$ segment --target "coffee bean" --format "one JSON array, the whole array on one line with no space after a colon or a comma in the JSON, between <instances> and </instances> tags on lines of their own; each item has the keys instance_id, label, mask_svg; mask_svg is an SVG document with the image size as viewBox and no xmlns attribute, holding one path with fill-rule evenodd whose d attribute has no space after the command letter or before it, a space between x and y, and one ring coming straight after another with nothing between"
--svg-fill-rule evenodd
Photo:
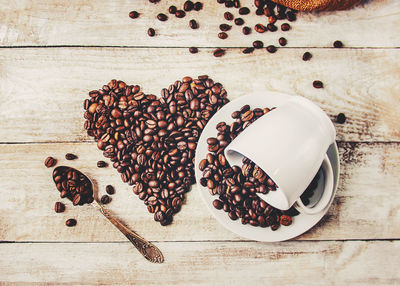
<instances>
[{"instance_id":1,"label":"coffee bean","mask_svg":"<svg viewBox=\"0 0 400 286\"><path fill-rule=\"evenodd\" d=\"M184 18L186 16L186 12L182 10L177 10L175 14L176 17L179 18Z\"/></svg>"},{"instance_id":2,"label":"coffee bean","mask_svg":"<svg viewBox=\"0 0 400 286\"><path fill-rule=\"evenodd\" d=\"M55 205L55 212L57 213L61 213L65 211L65 206L64 204L60 202L56 202Z\"/></svg>"},{"instance_id":3,"label":"coffee bean","mask_svg":"<svg viewBox=\"0 0 400 286\"><path fill-rule=\"evenodd\" d=\"M286 46L287 45L287 41L286 38L282 37L278 39L278 41L281 46Z\"/></svg>"},{"instance_id":4,"label":"coffee bean","mask_svg":"<svg viewBox=\"0 0 400 286\"><path fill-rule=\"evenodd\" d=\"M184 10L185 11L187 12L193 10L194 6L194 3L191 1L185 1L183 6Z\"/></svg>"},{"instance_id":5,"label":"coffee bean","mask_svg":"<svg viewBox=\"0 0 400 286\"><path fill-rule=\"evenodd\" d=\"M278 31L276 30L278 29L273 23L272 25L271 23L267 25L267 29L272 32Z\"/></svg>"},{"instance_id":6,"label":"coffee bean","mask_svg":"<svg viewBox=\"0 0 400 286\"><path fill-rule=\"evenodd\" d=\"M149 28L147 32L148 36L152 37L155 36L155 30L153 28Z\"/></svg>"},{"instance_id":7,"label":"coffee bean","mask_svg":"<svg viewBox=\"0 0 400 286\"><path fill-rule=\"evenodd\" d=\"M245 35L249 35L251 32L251 28L246 26L244 28L243 26L242 33Z\"/></svg>"},{"instance_id":8,"label":"coffee bean","mask_svg":"<svg viewBox=\"0 0 400 286\"><path fill-rule=\"evenodd\" d=\"M98 161L97 163L97 167L100 168L104 168L108 166L108 164L104 161Z\"/></svg>"},{"instance_id":9,"label":"coffee bean","mask_svg":"<svg viewBox=\"0 0 400 286\"><path fill-rule=\"evenodd\" d=\"M218 32L218 37L221 39L226 39L228 36L228 34L224 32L220 32L219 34Z\"/></svg>"},{"instance_id":10,"label":"coffee bean","mask_svg":"<svg viewBox=\"0 0 400 286\"><path fill-rule=\"evenodd\" d=\"M229 12L225 12L224 15L225 20L230 21L234 19L234 18L233 14Z\"/></svg>"},{"instance_id":11,"label":"coffee bean","mask_svg":"<svg viewBox=\"0 0 400 286\"><path fill-rule=\"evenodd\" d=\"M48 157L46 158L44 163L47 168L49 168L55 166L57 162L57 160L52 157Z\"/></svg>"},{"instance_id":12,"label":"coffee bean","mask_svg":"<svg viewBox=\"0 0 400 286\"><path fill-rule=\"evenodd\" d=\"M219 210L222 209L223 205L222 201L216 199L216 200L213 201L213 206L217 209Z\"/></svg>"},{"instance_id":13,"label":"coffee bean","mask_svg":"<svg viewBox=\"0 0 400 286\"><path fill-rule=\"evenodd\" d=\"M270 53L274 53L278 50L277 49L274 45L270 45L265 49Z\"/></svg>"},{"instance_id":14,"label":"coffee bean","mask_svg":"<svg viewBox=\"0 0 400 286\"><path fill-rule=\"evenodd\" d=\"M334 48L342 48L343 47L343 43L340 41L338 40L333 43Z\"/></svg>"},{"instance_id":15,"label":"coffee bean","mask_svg":"<svg viewBox=\"0 0 400 286\"><path fill-rule=\"evenodd\" d=\"M308 52L305 52L302 57L303 61L308 61L312 58L312 54Z\"/></svg>"},{"instance_id":16,"label":"coffee bean","mask_svg":"<svg viewBox=\"0 0 400 286\"><path fill-rule=\"evenodd\" d=\"M239 26L243 25L244 24L244 20L241 18L236 18L234 21L235 24Z\"/></svg>"},{"instance_id":17,"label":"coffee bean","mask_svg":"<svg viewBox=\"0 0 400 286\"><path fill-rule=\"evenodd\" d=\"M293 11L289 11L286 13L286 17L288 21L292 22L296 20L296 15Z\"/></svg>"},{"instance_id":18,"label":"coffee bean","mask_svg":"<svg viewBox=\"0 0 400 286\"><path fill-rule=\"evenodd\" d=\"M242 52L242 53L247 54L249 54L253 52L254 50L254 48L252 47L248 47L250 48L245 48Z\"/></svg>"},{"instance_id":19,"label":"coffee bean","mask_svg":"<svg viewBox=\"0 0 400 286\"><path fill-rule=\"evenodd\" d=\"M250 105L247 104L243 106L240 108L240 113L243 114L248 111L250 110Z\"/></svg>"},{"instance_id":20,"label":"coffee bean","mask_svg":"<svg viewBox=\"0 0 400 286\"><path fill-rule=\"evenodd\" d=\"M288 23L285 23L281 25L281 30L284 31L289 31L291 27L290 26Z\"/></svg>"},{"instance_id":21,"label":"coffee bean","mask_svg":"<svg viewBox=\"0 0 400 286\"><path fill-rule=\"evenodd\" d=\"M225 32L230 30L232 26L227 24L221 24L219 27L221 31Z\"/></svg>"},{"instance_id":22,"label":"coffee bean","mask_svg":"<svg viewBox=\"0 0 400 286\"><path fill-rule=\"evenodd\" d=\"M243 7L239 9L239 14L242 15L246 15L250 13L250 9L246 7Z\"/></svg>"},{"instance_id":23,"label":"coffee bean","mask_svg":"<svg viewBox=\"0 0 400 286\"><path fill-rule=\"evenodd\" d=\"M129 17L133 19L135 19L139 17L139 13L136 11L132 11L129 13Z\"/></svg>"},{"instance_id":24,"label":"coffee bean","mask_svg":"<svg viewBox=\"0 0 400 286\"><path fill-rule=\"evenodd\" d=\"M74 160L78 158L77 156L71 153L67 153L65 156L66 159L69 160Z\"/></svg>"},{"instance_id":25,"label":"coffee bean","mask_svg":"<svg viewBox=\"0 0 400 286\"><path fill-rule=\"evenodd\" d=\"M272 24L276 23L277 19L276 16L272 15L268 17L268 21L271 25Z\"/></svg>"},{"instance_id":26,"label":"coffee bean","mask_svg":"<svg viewBox=\"0 0 400 286\"><path fill-rule=\"evenodd\" d=\"M225 7L229 8L234 7L234 2L230 0L226 0L228 1L225 1Z\"/></svg>"},{"instance_id":27,"label":"coffee bean","mask_svg":"<svg viewBox=\"0 0 400 286\"><path fill-rule=\"evenodd\" d=\"M194 54L198 53L198 48L196 47L190 47L189 50L190 53Z\"/></svg>"},{"instance_id":28,"label":"coffee bean","mask_svg":"<svg viewBox=\"0 0 400 286\"><path fill-rule=\"evenodd\" d=\"M280 224L285 225L283 226L288 226L292 224L292 218L290 216L286 215L282 215L280 218Z\"/></svg>"},{"instance_id":29,"label":"coffee bean","mask_svg":"<svg viewBox=\"0 0 400 286\"><path fill-rule=\"evenodd\" d=\"M323 88L323 84L322 81L318 80L314 80L316 81L313 81L313 87L318 89Z\"/></svg>"},{"instance_id":30,"label":"coffee bean","mask_svg":"<svg viewBox=\"0 0 400 286\"><path fill-rule=\"evenodd\" d=\"M194 10L197 11L198 11L202 10L203 6L204 5L200 2L196 2L194 5Z\"/></svg>"},{"instance_id":31,"label":"coffee bean","mask_svg":"<svg viewBox=\"0 0 400 286\"><path fill-rule=\"evenodd\" d=\"M163 22L168 20L168 16L162 13L160 13L157 15L157 19L160 21L164 21Z\"/></svg>"},{"instance_id":32,"label":"coffee bean","mask_svg":"<svg viewBox=\"0 0 400 286\"><path fill-rule=\"evenodd\" d=\"M336 122L340 124L344 124L346 120L346 117L344 113L339 113L336 117Z\"/></svg>"},{"instance_id":33,"label":"coffee bean","mask_svg":"<svg viewBox=\"0 0 400 286\"><path fill-rule=\"evenodd\" d=\"M225 54L225 50L220 48L216 48L218 49L214 50L213 55L216 57L221 57Z\"/></svg>"},{"instance_id":34,"label":"coffee bean","mask_svg":"<svg viewBox=\"0 0 400 286\"><path fill-rule=\"evenodd\" d=\"M107 194L112 195L115 193L115 190L113 186L109 185L108 186L107 184L106 189Z\"/></svg>"},{"instance_id":35,"label":"coffee bean","mask_svg":"<svg viewBox=\"0 0 400 286\"><path fill-rule=\"evenodd\" d=\"M255 31L259 33L263 33L267 30L265 26L261 24L256 24L254 28Z\"/></svg>"},{"instance_id":36,"label":"coffee bean","mask_svg":"<svg viewBox=\"0 0 400 286\"><path fill-rule=\"evenodd\" d=\"M77 223L78 222L74 219L68 219L66 222L66 226L71 227L75 226Z\"/></svg>"},{"instance_id":37,"label":"coffee bean","mask_svg":"<svg viewBox=\"0 0 400 286\"><path fill-rule=\"evenodd\" d=\"M172 5L171 5L168 10L170 14L175 14L177 10L176 6Z\"/></svg>"},{"instance_id":38,"label":"coffee bean","mask_svg":"<svg viewBox=\"0 0 400 286\"><path fill-rule=\"evenodd\" d=\"M253 42L253 46L255 49L259 49L263 48L263 43L264 42L257 40Z\"/></svg>"},{"instance_id":39,"label":"coffee bean","mask_svg":"<svg viewBox=\"0 0 400 286\"><path fill-rule=\"evenodd\" d=\"M101 202L102 204L106 204L110 203L112 199L107 195L103 195L101 198Z\"/></svg>"},{"instance_id":40,"label":"coffee bean","mask_svg":"<svg viewBox=\"0 0 400 286\"><path fill-rule=\"evenodd\" d=\"M194 29L198 29L198 27L199 27L197 22L193 19L189 21L189 24L190 28Z\"/></svg>"}]
</instances>

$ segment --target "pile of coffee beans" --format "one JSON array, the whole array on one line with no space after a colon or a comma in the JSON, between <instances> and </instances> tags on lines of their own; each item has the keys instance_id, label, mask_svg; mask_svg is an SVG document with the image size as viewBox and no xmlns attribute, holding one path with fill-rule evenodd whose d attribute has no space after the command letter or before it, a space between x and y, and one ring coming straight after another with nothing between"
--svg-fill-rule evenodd
<instances>
[{"instance_id":1,"label":"pile of coffee beans","mask_svg":"<svg viewBox=\"0 0 400 286\"><path fill-rule=\"evenodd\" d=\"M89 93L90 98L85 100L84 105L85 128L89 136L94 137L98 148L103 151L103 155L113 161L113 166L121 175L122 181L133 186L133 193L143 200L149 212L154 214L154 219L164 225L171 223L173 214L179 211L184 200L184 194L189 190L189 186L194 183L194 155L198 139L204 127L213 114L228 102L227 93L220 83L216 83L205 75L194 79L187 76L162 90L160 99L151 94L145 94L138 85L128 85L122 81L113 80L98 90L94 90Z\"/></svg>"},{"instance_id":2,"label":"pile of coffee beans","mask_svg":"<svg viewBox=\"0 0 400 286\"><path fill-rule=\"evenodd\" d=\"M92 203L94 199L92 185L86 176L79 171L75 169L68 167L57 167L53 172L53 179L56 185L57 190L60 191L60 197L70 199L73 203L73 205L82 205L86 203Z\"/></svg>"},{"instance_id":3,"label":"pile of coffee beans","mask_svg":"<svg viewBox=\"0 0 400 286\"><path fill-rule=\"evenodd\" d=\"M211 137L207 139L208 149L209 152L203 160L201 160L198 167L202 172L201 185L208 188L211 195L218 195L218 199L213 200L213 206L217 209L222 209L227 212L230 219L234 220L241 219L242 224L249 224L253 226L269 227L273 230L277 230L280 225L289 226L292 222L292 217L299 214L293 207L287 211L282 211L274 208L258 197L255 193L261 193L266 194L270 191L275 191L277 187L271 178L260 168L247 158L243 159L241 167L237 166L230 166L224 155L224 150L229 143L246 128L263 115L274 110L267 108L256 108L252 110L249 105L245 105L239 110L232 113L233 122L230 126L225 122L221 122L217 124L216 128L218 132L216 137ZM315 178L307 190L301 197L306 204L312 195L319 178Z\"/></svg>"}]
</instances>

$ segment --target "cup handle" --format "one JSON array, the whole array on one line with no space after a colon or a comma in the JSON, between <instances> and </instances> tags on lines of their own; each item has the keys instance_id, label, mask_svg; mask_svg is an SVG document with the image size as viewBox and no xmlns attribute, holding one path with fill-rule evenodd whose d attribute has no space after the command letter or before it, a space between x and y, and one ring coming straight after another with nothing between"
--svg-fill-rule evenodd
<instances>
[{"instance_id":1,"label":"cup handle","mask_svg":"<svg viewBox=\"0 0 400 286\"><path fill-rule=\"evenodd\" d=\"M297 200L294 206L299 211L306 214L315 214L320 212L326 208L330 202L333 191L334 182L333 177L333 172L331 164L327 155L325 155L325 157L323 161L322 166L324 173L325 181L325 185L323 193L320 199L317 203L317 204L310 208L310 207L305 206L300 198Z\"/></svg>"}]
</instances>

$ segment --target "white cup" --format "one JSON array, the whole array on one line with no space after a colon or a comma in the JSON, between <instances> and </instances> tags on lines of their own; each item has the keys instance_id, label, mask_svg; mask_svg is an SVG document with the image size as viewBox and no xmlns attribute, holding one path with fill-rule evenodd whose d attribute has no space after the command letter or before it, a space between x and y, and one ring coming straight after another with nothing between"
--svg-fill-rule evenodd
<instances>
[{"instance_id":1,"label":"white cup","mask_svg":"<svg viewBox=\"0 0 400 286\"><path fill-rule=\"evenodd\" d=\"M269 112L257 120L236 137L225 149L225 156L230 164L241 166L241 160L244 156L248 158L261 168L277 185L277 190L264 195L256 193L261 198L274 207L283 210L287 210L293 205L301 212L309 214L315 214L326 208L329 203L333 190L333 173L331 165L326 153L330 145L334 142L336 135L335 129L331 121L324 111L308 99L298 96L294 96L284 104ZM303 204L300 197L321 167L323 171L325 184L323 193L317 203L313 207L308 207Z\"/></svg>"}]
</instances>

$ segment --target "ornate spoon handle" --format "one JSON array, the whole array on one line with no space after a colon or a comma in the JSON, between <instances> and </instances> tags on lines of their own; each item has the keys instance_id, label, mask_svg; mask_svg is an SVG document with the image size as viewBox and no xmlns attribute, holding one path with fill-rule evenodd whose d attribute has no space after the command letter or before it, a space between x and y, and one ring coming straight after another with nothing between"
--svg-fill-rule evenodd
<instances>
[{"instance_id":1,"label":"ornate spoon handle","mask_svg":"<svg viewBox=\"0 0 400 286\"><path fill-rule=\"evenodd\" d=\"M159 249L151 243L126 227L116 219L106 210L95 200L91 205L97 209L115 226L126 236L137 249L145 258L151 262L156 263L163 263L164 259L163 255Z\"/></svg>"}]
</instances>

